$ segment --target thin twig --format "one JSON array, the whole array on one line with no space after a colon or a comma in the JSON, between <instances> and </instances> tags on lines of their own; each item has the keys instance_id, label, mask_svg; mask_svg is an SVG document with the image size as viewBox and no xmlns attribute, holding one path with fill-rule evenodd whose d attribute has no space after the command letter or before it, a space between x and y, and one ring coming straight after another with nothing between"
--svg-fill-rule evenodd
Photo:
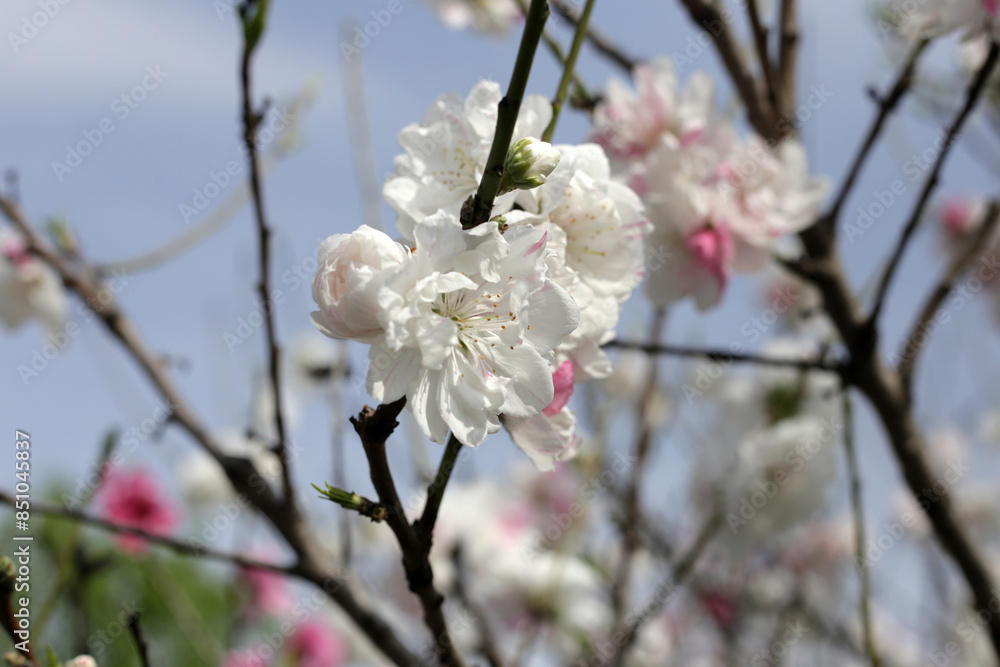
<instances>
[{"instance_id":1,"label":"thin twig","mask_svg":"<svg viewBox=\"0 0 1000 667\"><path fill-rule=\"evenodd\" d=\"M45 503L32 503L32 511L43 516L69 520L113 533L138 537L151 543L168 548L179 554L195 556L232 563L241 567L266 570L283 574L295 575L295 566L279 565L217 550L207 546L203 546L194 541L182 541L160 535L153 534L141 529L123 525L73 509L58 506ZM0 504L15 506L14 496L4 491L0 491Z\"/></svg>"},{"instance_id":2,"label":"thin twig","mask_svg":"<svg viewBox=\"0 0 1000 667\"><path fill-rule=\"evenodd\" d=\"M587 37L595 49L630 74L638 62L636 59L627 55L605 35L591 25L587 32ZM578 24L580 18L573 7L565 0L551 0L551 4L556 13L567 21L574 25Z\"/></svg>"},{"instance_id":3,"label":"thin twig","mask_svg":"<svg viewBox=\"0 0 1000 667\"><path fill-rule=\"evenodd\" d=\"M941 170L966 120L979 100L994 69L1000 52L1000 46L994 41L985 60L968 87L964 104L948 128L943 146L939 152L914 208L879 281L873 308L868 321L870 327L876 322L882 308L890 285L904 253L923 215L926 206L938 183Z\"/></svg>"},{"instance_id":4,"label":"thin twig","mask_svg":"<svg viewBox=\"0 0 1000 667\"><path fill-rule=\"evenodd\" d=\"M748 120L754 129L764 138L770 140L780 138L779 125L771 114L767 113L755 79L750 72L742 50L720 8L716 2L707 0L681 0L694 23L705 30L714 41L718 53L746 108Z\"/></svg>"},{"instance_id":5,"label":"thin twig","mask_svg":"<svg viewBox=\"0 0 1000 667\"><path fill-rule=\"evenodd\" d=\"M928 44L928 40L922 40L912 48L888 94L878 98L878 112L835 197L832 204L821 220L831 233L835 231L837 218L846 200L853 188L868 157L888 118L899 105L903 97L912 86L913 76L918 60Z\"/></svg>"},{"instance_id":6,"label":"thin twig","mask_svg":"<svg viewBox=\"0 0 1000 667\"><path fill-rule=\"evenodd\" d=\"M361 53L355 53L344 61L343 72L346 114L355 173L357 180L365 224L377 230L383 230L381 190L367 108L363 62ZM351 30L360 24L344 24L342 31L342 39L349 43L354 37Z\"/></svg>"},{"instance_id":7,"label":"thin twig","mask_svg":"<svg viewBox=\"0 0 1000 667\"><path fill-rule=\"evenodd\" d=\"M480 650L491 667L504 667L505 663L498 646L496 637L485 611L472 600L466 583L467 575L463 555L462 545L458 544L452 552L452 560L455 567L455 592L459 600L474 617L480 636Z\"/></svg>"},{"instance_id":8,"label":"thin twig","mask_svg":"<svg viewBox=\"0 0 1000 667\"><path fill-rule=\"evenodd\" d=\"M552 102L552 117L541 138L544 142L551 142L565 100L569 90L569 86L574 77L576 62L585 38L591 14L596 0L587 0L576 27L568 56L564 65L564 70L555 97Z\"/></svg>"},{"instance_id":9,"label":"thin twig","mask_svg":"<svg viewBox=\"0 0 1000 667\"><path fill-rule=\"evenodd\" d=\"M135 642L140 660L141 667L151 667L148 654L148 646L141 629L139 612L133 612L128 618L127 625Z\"/></svg>"},{"instance_id":10,"label":"thin twig","mask_svg":"<svg viewBox=\"0 0 1000 667\"><path fill-rule=\"evenodd\" d=\"M612 348L641 351L651 355L666 355L687 358L703 358L713 362L736 363L745 363L777 367L788 367L806 371L813 370L839 373L842 369L842 364L821 359L810 360L798 358L777 358L745 353L737 353L719 349L711 349L691 348L666 344L648 344L631 341L612 340L603 346L607 348Z\"/></svg>"},{"instance_id":11,"label":"thin twig","mask_svg":"<svg viewBox=\"0 0 1000 667\"><path fill-rule=\"evenodd\" d=\"M757 0L748 0L747 7L756 51L763 75L769 104L773 113L777 114L779 106L774 67L768 52L768 30L761 20Z\"/></svg>"},{"instance_id":12,"label":"thin twig","mask_svg":"<svg viewBox=\"0 0 1000 667\"><path fill-rule=\"evenodd\" d=\"M956 282L978 253L986 249L1000 218L1000 200L994 200L988 207L977 233L959 255L955 257L926 302L909 334L905 339L901 359L897 368L901 381L909 394L911 390L912 378L917 358L929 335L923 335L940 307L954 287Z\"/></svg>"},{"instance_id":13,"label":"thin twig","mask_svg":"<svg viewBox=\"0 0 1000 667\"><path fill-rule=\"evenodd\" d=\"M270 249L272 232L266 218L257 145L257 129L262 116L253 108L251 66L256 47L260 42L259 32L256 39L245 39L240 70L242 101L243 138L247 151L247 159L250 171L250 185L259 243L259 281L257 287L265 317L265 326L269 359L269 375L274 404L274 418L277 434L275 452L280 462L284 495L291 510L297 512L294 490L291 479L291 464L288 453L281 386L280 363L281 351L277 341L273 302L270 286ZM259 2L248 2L247 6L254 5L257 17L267 12L269 0L259 0ZM240 12L254 11L243 8ZM248 20L244 14L244 21Z\"/></svg>"},{"instance_id":14,"label":"thin twig","mask_svg":"<svg viewBox=\"0 0 1000 667\"><path fill-rule=\"evenodd\" d=\"M433 531L446 488L463 446L459 440L452 434L449 439L437 472L428 489L428 495L424 509L420 518L414 524L419 536L430 545Z\"/></svg>"},{"instance_id":15,"label":"thin twig","mask_svg":"<svg viewBox=\"0 0 1000 667\"><path fill-rule=\"evenodd\" d=\"M621 624L612 635L615 639L613 643L614 649L602 664L606 664L618 667L622 665L630 648L635 642L645 624L657 616L679 588L684 585L705 549L724 522L722 514L716 514L705 523L692 546L672 563L670 576L654 589L654 593L647 602L626 617L634 619Z\"/></svg>"},{"instance_id":16,"label":"thin twig","mask_svg":"<svg viewBox=\"0 0 1000 667\"><path fill-rule=\"evenodd\" d=\"M865 527L861 480L854 441L854 424L852 407L848 388L842 390L842 405L844 425L844 443L848 466L852 508L854 517L855 559L858 564L860 583L859 605L865 651L870 660L872 667L879 667L879 659L875 644L870 611L870 568L864 565Z\"/></svg>"},{"instance_id":17,"label":"thin twig","mask_svg":"<svg viewBox=\"0 0 1000 667\"><path fill-rule=\"evenodd\" d=\"M547 0L532 0L526 18L524 30L507 93L498 104L497 124L493 141L478 190L471 200L471 204L462 208L462 224L464 229L470 229L489 220L495 199L500 189L504 163L511 141L533 61L549 13Z\"/></svg>"},{"instance_id":18,"label":"thin twig","mask_svg":"<svg viewBox=\"0 0 1000 667\"><path fill-rule=\"evenodd\" d=\"M780 11L780 35L778 65L779 69L780 108L778 113L785 114L790 112L795 108L798 41L797 8L796 0L782 0Z\"/></svg>"},{"instance_id":19,"label":"thin twig","mask_svg":"<svg viewBox=\"0 0 1000 667\"><path fill-rule=\"evenodd\" d=\"M430 542L422 539L420 531L409 523L395 485L386 454L386 441L398 424L396 418L404 407L406 399L402 398L393 403L381 405L375 409L366 406L358 416L350 418L362 442L370 468L370 475L380 501L388 511L386 520L398 540L403 556L403 564L410 590L418 597L424 612L425 623L431 632L435 651L442 664L451 667L465 667L466 663L452 639L443 610L444 599L434 586L433 572L429 559Z\"/></svg>"},{"instance_id":20,"label":"thin twig","mask_svg":"<svg viewBox=\"0 0 1000 667\"><path fill-rule=\"evenodd\" d=\"M574 69L573 77L574 89L572 98L575 98L584 109L592 110L596 104L595 100L589 93L586 86ZM561 66L565 66L567 61L566 56L561 46L549 30L543 30L542 40L552 53ZM527 13L528 7L526 0L515 0L522 11Z\"/></svg>"},{"instance_id":21,"label":"thin twig","mask_svg":"<svg viewBox=\"0 0 1000 667\"><path fill-rule=\"evenodd\" d=\"M623 522L621 527L622 537L622 552L619 566L611 585L611 595L615 626L623 623L634 555L640 545L641 488L645 466L652 440L653 429L649 415L652 405L652 398L657 388L660 360L654 357L646 360L648 364L644 387L637 410L636 421L638 429L630 480L625 493ZM662 336L667 312L661 307L654 312L650 325L649 345L657 345Z\"/></svg>"},{"instance_id":22,"label":"thin twig","mask_svg":"<svg viewBox=\"0 0 1000 667\"><path fill-rule=\"evenodd\" d=\"M97 316L139 366L171 409L171 419L179 425L220 465L236 492L248 500L271 524L300 559L294 573L320 588L343 609L380 650L396 664L405 667L424 664L421 658L407 648L384 619L361 603L349 582L337 574L308 530L300 513L290 511L288 505L275 495L269 486L257 483L263 478L250 460L225 454L179 391L165 365L148 348L135 326L113 299L108 299L93 271L72 265L44 241L13 201L0 195L0 211L7 217L22 236L29 251L41 258L59 274L64 284L91 306Z\"/></svg>"}]
</instances>

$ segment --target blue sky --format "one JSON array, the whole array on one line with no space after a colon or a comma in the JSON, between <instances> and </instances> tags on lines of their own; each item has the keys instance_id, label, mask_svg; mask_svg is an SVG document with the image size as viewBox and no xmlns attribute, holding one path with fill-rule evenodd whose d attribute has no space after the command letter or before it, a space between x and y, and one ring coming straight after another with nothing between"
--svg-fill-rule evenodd
<instances>
[{"instance_id":1,"label":"blue sky","mask_svg":"<svg viewBox=\"0 0 1000 667\"><path fill-rule=\"evenodd\" d=\"M37 224L54 215L72 224L88 257L101 263L121 260L152 249L189 229L182 211L232 160L239 160L238 31L227 4L209 0L69 2L15 52L7 33L22 33L24 19L40 11L37 0L6 0L0 7L0 79L5 93L0 99L0 167L18 170L24 207ZM314 255L317 239L356 228L362 221L345 113L340 42L344 23L385 9L387 1L347 3L275 3L271 23L255 64L256 92L282 103L309 87L319 87L315 103L301 124L301 147L278 166L266 183L266 206L275 229L274 276L286 300L277 309L280 337L311 336L309 283L292 278ZM244 208L218 235L165 267L126 276L118 296L154 350L185 360L178 377L181 386L213 429L240 428L248 420L251 381L265 368L262 329L230 352L223 338L254 310L257 244L251 212ZM44 343L39 326L0 334L0 421L12 438L14 427L33 433L35 481L74 477L95 460L102 435L113 425L126 430L154 413L155 396L97 322L81 322L81 334L25 386L17 372ZM402 9L362 51L378 173L391 171L398 130L421 117L433 98L453 90L465 94L480 77L507 83L517 47L518 31L501 39L449 30L419 1L403 0ZM875 83L884 88L891 75L884 42L868 18L868 2L804 3L800 90L823 87L831 96L801 127L814 171L838 180L843 174L875 109L864 89ZM971 308L936 338L923 364L918 415L927 425L996 395L996 328L986 307ZM918 191L902 170L908 158L932 145L938 130L909 107L891 126L844 211L849 223L896 179L906 179L907 191L861 238L843 248L854 285L861 286L875 273ZM677 6L663 1L598 2L593 21L631 54L643 58L687 49L697 33ZM739 327L762 308L752 281L736 281L721 309L704 316L682 306L670 319L669 340L724 346L744 340ZM887 351L908 327L917 304L943 266L930 233L923 233L907 258L888 303ZM872 506L884 508L898 475L867 409L862 409L860 442ZM329 470L328 425L321 406L307 408L296 437L308 446L298 469L302 485L314 470ZM992 177L960 147L946 172L944 190L988 191ZM520 455L503 437L465 458L465 475L481 474ZM173 429L159 443L140 448L134 456L169 466L192 445ZM560 72L542 47L528 92L552 95ZM620 73L586 48L578 69L593 90ZM70 173L57 173L52 163L66 160L66 147L100 131L101 141ZM587 131L587 118L570 109L559 126L556 142L579 142ZM647 307L638 293L626 313L623 336L640 336ZM705 49L681 78L697 68L720 73L715 53ZM352 458L350 478L359 491L369 489L361 458ZM368 397L348 390L345 407L356 413ZM947 68L948 47L935 53L935 65ZM555 33L568 42L569 31L553 18ZM220 202L238 186L230 182L212 202ZM661 487L662 500L688 501ZM656 460L662 469L671 469L669 452ZM719 76L724 97L730 86Z\"/></svg>"}]
</instances>

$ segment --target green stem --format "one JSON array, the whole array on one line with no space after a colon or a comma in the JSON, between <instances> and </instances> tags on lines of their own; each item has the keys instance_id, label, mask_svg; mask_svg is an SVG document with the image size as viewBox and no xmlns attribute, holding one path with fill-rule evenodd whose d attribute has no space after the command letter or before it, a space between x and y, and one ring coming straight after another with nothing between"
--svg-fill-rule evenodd
<instances>
[{"instance_id":1,"label":"green stem","mask_svg":"<svg viewBox=\"0 0 1000 667\"><path fill-rule=\"evenodd\" d=\"M440 463L437 473L428 490L428 496L423 513L415 525L429 543L446 488L460 452L463 446L453 434L450 437Z\"/></svg>"},{"instance_id":2,"label":"green stem","mask_svg":"<svg viewBox=\"0 0 1000 667\"><path fill-rule=\"evenodd\" d=\"M462 214L463 229L470 229L488 220L501 183L504 161L509 148L536 50L549 14L547 0L532 0L525 22L525 27L507 94L498 104L498 115L496 131L481 182L470 206L464 208Z\"/></svg>"},{"instance_id":3,"label":"green stem","mask_svg":"<svg viewBox=\"0 0 1000 667\"><path fill-rule=\"evenodd\" d=\"M596 0L587 0L576 29L569 53L555 98L552 104L552 117L542 136L542 141L551 142L560 114L563 105L569 90L569 86L573 78L577 58L587 35L587 30L591 13Z\"/></svg>"},{"instance_id":4,"label":"green stem","mask_svg":"<svg viewBox=\"0 0 1000 667\"><path fill-rule=\"evenodd\" d=\"M574 95L586 109L591 110L597 103L591 96L584 83L574 70L573 77L573 83L575 87ZM567 61L566 55L558 41L554 38L550 32L546 30L542 35L542 39L561 66L565 66ZM528 6L525 0L516 0L517 4L523 12L527 13Z\"/></svg>"},{"instance_id":5,"label":"green stem","mask_svg":"<svg viewBox=\"0 0 1000 667\"><path fill-rule=\"evenodd\" d=\"M860 611L865 651L869 657L872 667L878 667L880 663L875 645L870 612L870 579L869 566L864 562L863 553L865 541L865 529L859 468L854 444L853 421L853 412L848 391L845 387L842 394L844 425L844 443L847 456L851 490L851 498L854 517L855 556L860 576Z\"/></svg>"}]
</instances>

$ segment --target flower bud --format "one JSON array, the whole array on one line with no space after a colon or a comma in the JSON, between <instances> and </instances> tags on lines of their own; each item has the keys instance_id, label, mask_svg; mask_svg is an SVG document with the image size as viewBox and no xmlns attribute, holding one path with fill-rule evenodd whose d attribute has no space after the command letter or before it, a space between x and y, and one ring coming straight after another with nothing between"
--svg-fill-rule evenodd
<instances>
[{"instance_id":1,"label":"flower bud","mask_svg":"<svg viewBox=\"0 0 1000 667\"><path fill-rule=\"evenodd\" d=\"M560 153L551 144L530 137L520 140L511 146L505 159L503 177L500 190L501 194L516 190L526 190L535 188L545 183L548 177L558 164L561 157Z\"/></svg>"},{"instance_id":2,"label":"flower bud","mask_svg":"<svg viewBox=\"0 0 1000 667\"><path fill-rule=\"evenodd\" d=\"M65 667L97 667L97 664L94 658L88 655L80 655L66 663Z\"/></svg>"}]
</instances>

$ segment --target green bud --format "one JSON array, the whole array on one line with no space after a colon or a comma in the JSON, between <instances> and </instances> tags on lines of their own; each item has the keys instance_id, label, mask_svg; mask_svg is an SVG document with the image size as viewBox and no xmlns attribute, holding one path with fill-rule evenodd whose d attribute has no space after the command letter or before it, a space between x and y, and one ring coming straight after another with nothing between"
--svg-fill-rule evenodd
<instances>
[{"instance_id":1,"label":"green bud","mask_svg":"<svg viewBox=\"0 0 1000 667\"><path fill-rule=\"evenodd\" d=\"M526 190L535 188L545 183L548 177L558 164L561 156L558 151L550 144L530 137L520 140L510 147L505 159L500 194L504 194L515 190Z\"/></svg>"}]
</instances>

